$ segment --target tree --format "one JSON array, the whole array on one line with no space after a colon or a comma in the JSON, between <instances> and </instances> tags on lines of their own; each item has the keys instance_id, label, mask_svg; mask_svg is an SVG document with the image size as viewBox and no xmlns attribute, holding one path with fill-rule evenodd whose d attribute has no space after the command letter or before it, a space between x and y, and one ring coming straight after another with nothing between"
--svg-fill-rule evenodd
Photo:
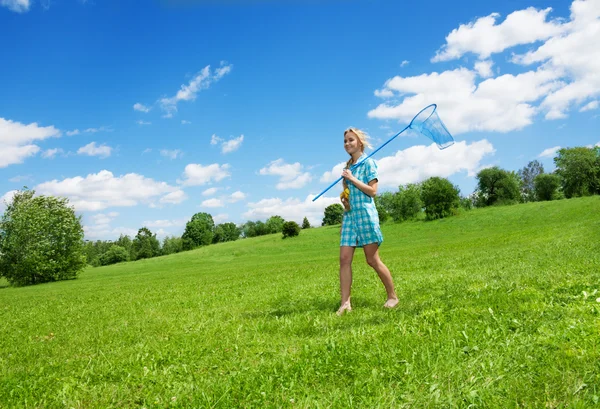
<instances>
[{"instance_id":1,"label":"tree","mask_svg":"<svg viewBox=\"0 0 600 409\"><path fill-rule=\"evenodd\" d=\"M121 262L129 261L129 252L123 247L119 245L113 244L100 258L100 264L103 266L114 264Z\"/></svg>"},{"instance_id":2,"label":"tree","mask_svg":"<svg viewBox=\"0 0 600 409\"><path fill-rule=\"evenodd\" d=\"M380 222L382 223L386 221L390 218L390 212L392 209L392 204L394 197L393 193L389 192L383 192L383 193L376 195L374 199L375 204Z\"/></svg>"},{"instance_id":3,"label":"tree","mask_svg":"<svg viewBox=\"0 0 600 409\"><path fill-rule=\"evenodd\" d=\"M241 234L241 229L231 222L227 222L229 223L220 224L215 227L213 239L213 243L217 243L238 240Z\"/></svg>"},{"instance_id":4,"label":"tree","mask_svg":"<svg viewBox=\"0 0 600 409\"><path fill-rule=\"evenodd\" d=\"M421 198L421 186L418 184L407 184L407 185L399 187L399 191L394 195L394 199L392 203L393 209L391 214L394 221L403 221L415 219L420 212L422 211L423 205Z\"/></svg>"},{"instance_id":5,"label":"tree","mask_svg":"<svg viewBox=\"0 0 600 409\"><path fill-rule=\"evenodd\" d=\"M284 224L282 228L282 238L284 239L288 237L292 237L300 235L299 234L301 229L299 225L296 222L292 221L286 221L288 222L284 222Z\"/></svg>"},{"instance_id":6,"label":"tree","mask_svg":"<svg viewBox=\"0 0 600 409\"><path fill-rule=\"evenodd\" d=\"M285 222L285 220L280 216L275 215L266 220L266 228L269 233L267 234L278 233L282 232L283 226Z\"/></svg>"},{"instance_id":7,"label":"tree","mask_svg":"<svg viewBox=\"0 0 600 409\"><path fill-rule=\"evenodd\" d=\"M132 259L132 242L131 238L127 235L125 235L121 234L120 236L114 244L115 244L122 247L127 250L129 257L129 259Z\"/></svg>"},{"instance_id":8,"label":"tree","mask_svg":"<svg viewBox=\"0 0 600 409\"><path fill-rule=\"evenodd\" d=\"M170 236L166 236L163 240L162 247L162 251L161 251L163 255L167 255L177 253L183 251L183 241L180 237Z\"/></svg>"},{"instance_id":9,"label":"tree","mask_svg":"<svg viewBox=\"0 0 600 409\"><path fill-rule=\"evenodd\" d=\"M557 156L553 159L556 166L555 173L561 177L562 190L566 198L585 196L596 194L600 194L600 147L591 148L581 147L565 148L559 150Z\"/></svg>"},{"instance_id":10,"label":"tree","mask_svg":"<svg viewBox=\"0 0 600 409\"><path fill-rule=\"evenodd\" d=\"M421 195L427 219L430 220L444 218L452 215L454 210L458 208L460 203L459 189L446 179L438 177L432 177L422 183L421 191Z\"/></svg>"},{"instance_id":11,"label":"tree","mask_svg":"<svg viewBox=\"0 0 600 409\"><path fill-rule=\"evenodd\" d=\"M558 188L560 187L560 177L555 174L539 174L534 181L534 190L535 196L537 200L542 201L554 200L559 198Z\"/></svg>"},{"instance_id":12,"label":"tree","mask_svg":"<svg viewBox=\"0 0 600 409\"><path fill-rule=\"evenodd\" d=\"M242 227L242 233L245 238L251 237L255 237L263 235L269 234L265 223L261 221L247 221Z\"/></svg>"},{"instance_id":13,"label":"tree","mask_svg":"<svg viewBox=\"0 0 600 409\"><path fill-rule=\"evenodd\" d=\"M520 186L521 182L519 176L514 172L507 171L495 166L495 167L483 169L477 175L478 181L476 202L477 206L488 206L496 204L510 204L517 203L521 196L520 191Z\"/></svg>"},{"instance_id":14,"label":"tree","mask_svg":"<svg viewBox=\"0 0 600 409\"><path fill-rule=\"evenodd\" d=\"M534 186L534 181L537 176L544 173L544 169L542 164L539 161L535 160L529 162L526 167L523 168L518 171L518 174L521 180L521 185L522 197L524 202L535 201Z\"/></svg>"},{"instance_id":15,"label":"tree","mask_svg":"<svg viewBox=\"0 0 600 409\"><path fill-rule=\"evenodd\" d=\"M147 227L142 227L138 232L136 236L133 240L132 247L135 261L136 260L155 257L160 255L160 244L155 234L153 234Z\"/></svg>"},{"instance_id":16,"label":"tree","mask_svg":"<svg viewBox=\"0 0 600 409\"><path fill-rule=\"evenodd\" d=\"M68 199L49 196L35 196L35 191L25 189L14 194L12 201L7 207L0 222L0 275L4 276L12 285L29 285L76 278L78 274L86 265L83 238L84 234L80 216L76 216L73 207L68 205Z\"/></svg>"},{"instance_id":17,"label":"tree","mask_svg":"<svg viewBox=\"0 0 600 409\"><path fill-rule=\"evenodd\" d=\"M201 212L193 215L190 221L187 222L184 232L182 236L184 250L189 250L199 246L204 246L212 243L215 226L212 216L210 214Z\"/></svg>"},{"instance_id":18,"label":"tree","mask_svg":"<svg viewBox=\"0 0 600 409\"><path fill-rule=\"evenodd\" d=\"M342 222L344 210L343 206L337 203L329 206L325 208L324 215L322 222L322 226L331 225L341 224Z\"/></svg>"},{"instance_id":19,"label":"tree","mask_svg":"<svg viewBox=\"0 0 600 409\"><path fill-rule=\"evenodd\" d=\"M308 221L307 217L304 217L302 225L302 229L307 229L311 228L311 226L309 220Z\"/></svg>"}]
</instances>

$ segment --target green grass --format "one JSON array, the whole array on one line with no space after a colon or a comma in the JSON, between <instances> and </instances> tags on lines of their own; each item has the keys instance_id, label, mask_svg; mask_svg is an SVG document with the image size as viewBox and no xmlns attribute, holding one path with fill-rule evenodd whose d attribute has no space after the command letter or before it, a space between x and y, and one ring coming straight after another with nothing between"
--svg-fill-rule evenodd
<instances>
[{"instance_id":1,"label":"green grass","mask_svg":"<svg viewBox=\"0 0 600 409\"><path fill-rule=\"evenodd\" d=\"M381 256L393 274L401 302L396 310L384 311L385 292L375 273L366 265L361 251L354 259L353 312L340 318L334 314L339 302L338 277L339 226L302 231L299 237L282 240L280 234L211 246L166 257L86 270L77 280L13 289L0 281L0 407L149 408L182 407L205 408L585 408L600 406L600 197L587 198L473 210L441 221L385 224Z\"/></svg>"}]
</instances>

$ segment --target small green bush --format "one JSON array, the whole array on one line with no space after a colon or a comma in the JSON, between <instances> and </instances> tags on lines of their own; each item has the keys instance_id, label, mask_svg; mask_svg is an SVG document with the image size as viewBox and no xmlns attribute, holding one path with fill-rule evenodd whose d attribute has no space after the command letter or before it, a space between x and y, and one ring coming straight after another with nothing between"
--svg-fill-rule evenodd
<instances>
[{"instance_id":1,"label":"small green bush","mask_svg":"<svg viewBox=\"0 0 600 409\"><path fill-rule=\"evenodd\" d=\"M282 234L282 238L284 239L288 237L291 237L298 236L300 232L301 228L296 222L292 221L288 221L283 224Z\"/></svg>"}]
</instances>

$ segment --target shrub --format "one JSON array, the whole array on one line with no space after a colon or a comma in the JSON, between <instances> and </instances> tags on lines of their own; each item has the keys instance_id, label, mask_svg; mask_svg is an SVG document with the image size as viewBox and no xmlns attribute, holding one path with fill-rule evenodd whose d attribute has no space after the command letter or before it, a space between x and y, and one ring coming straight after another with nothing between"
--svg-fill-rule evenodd
<instances>
[{"instance_id":1,"label":"shrub","mask_svg":"<svg viewBox=\"0 0 600 409\"><path fill-rule=\"evenodd\" d=\"M114 264L121 262L129 261L129 254L128 250L121 246L115 244L110 247L107 252L102 255L99 260L102 266Z\"/></svg>"},{"instance_id":2,"label":"shrub","mask_svg":"<svg viewBox=\"0 0 600 409\"><path fill-rule=\"evenodd\" d=\"M438 177L431 177L423 183L421 188L423 204L425 208L426 218L429 220L444 218L452 215L454 210L458 208L460 203L459 189L446 179Z\"/></svg>"},{"instance_id":3,"label":"shrub","mask_svg":"<svg viewBox=\"0 0 600 409\"><path fill-rule=\"evenodd\" d=\"M282 233L283 239L290 237L298 236L300 232L301 228L300 227L296 222L292 221L288 221L283 224Z\"/></svg>"}]
</instances>

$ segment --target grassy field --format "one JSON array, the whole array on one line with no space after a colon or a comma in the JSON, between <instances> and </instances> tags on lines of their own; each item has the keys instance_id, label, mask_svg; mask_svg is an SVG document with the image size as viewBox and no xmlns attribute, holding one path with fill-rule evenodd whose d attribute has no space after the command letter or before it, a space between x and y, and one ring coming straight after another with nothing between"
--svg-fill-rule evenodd
<instances>
[{"instance_id":1,"label":"grassy field","mask_svg":"<svg viewBox=\"0 0 600 409\"><path fill-rule=\"evenodd\" d=\"M0 407L151 408L577 408L600 407L600 197L587 198L473 210L441 221L385 224L381 256L393 274L401 302L396 310L384 311L385 292L375 273L367 267L361 252L354 260L353 312L339 318L334 314L339 304L338 275L338 226L302 231L299 237L282 240L279 234L211 246L171 256L86 270L77 280L20 288L0 287Z\"/></svg>"}]
</instances>

